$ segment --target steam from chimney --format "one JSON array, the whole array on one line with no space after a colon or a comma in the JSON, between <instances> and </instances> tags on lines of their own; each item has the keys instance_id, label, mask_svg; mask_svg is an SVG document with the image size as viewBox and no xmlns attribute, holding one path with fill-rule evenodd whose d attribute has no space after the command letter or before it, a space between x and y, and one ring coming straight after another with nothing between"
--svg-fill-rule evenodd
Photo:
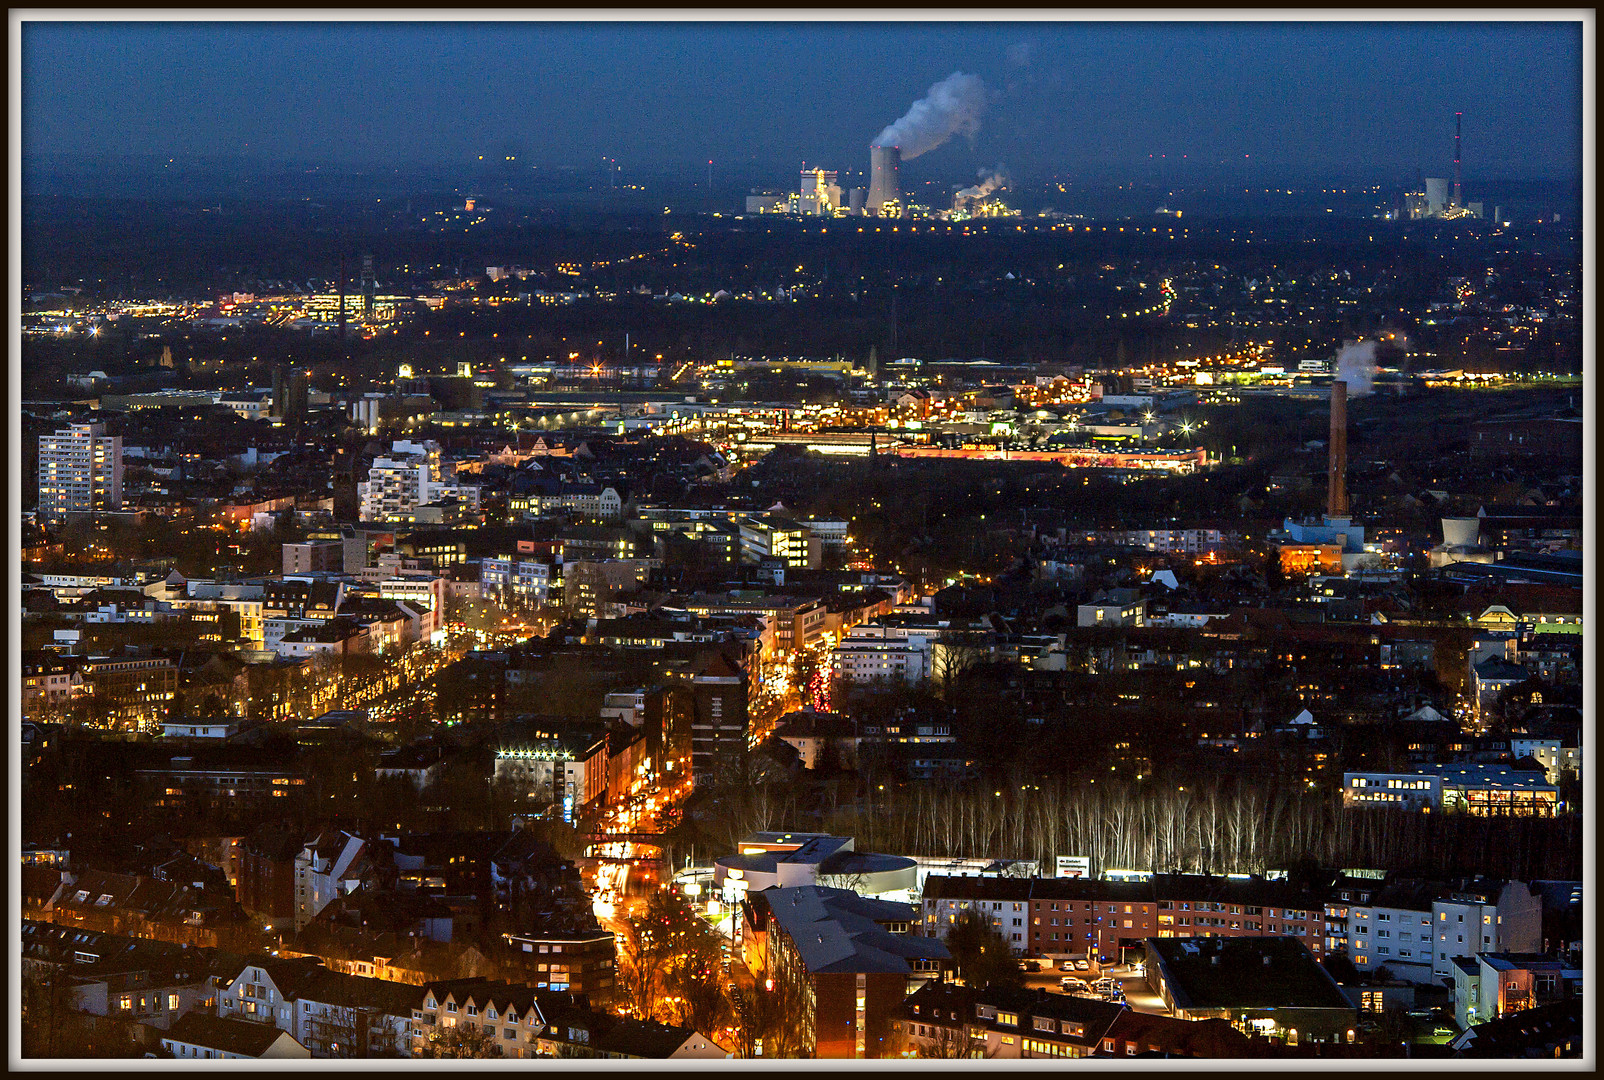
<instances>
[{"instance_id":1,"label":"steam from chimney","mask_svg":"<svg viewBox=\"0 0 1604 1080\"><path fill-rule=\"evenodd\" d=\"M912 159L943 144L956 133L971 137L979 132L981 116L987 103L987 91L984 83L978 76L956 72L932 86L926 96L913 104L905 115L887 127L872 141L871 146L896 146L903 160Z\"/></svg>"},{"instance_id":2,"label":"steam from chimney","mask_svg":"<svg viewBox=\"0 0 1604 1080\"><path fill-rule=\"evenodd\" d=\"M999 188L1006 188L1008 181L1000 165L996 170L989 170L983 167L978 172L982 179L981 184L962 189L955 194L955 200L972 198L977 199L983 198Z\"/></svg>"},{"instance_id":3,"label":"steam from chimney","mask_svg":"<svg viewBox=\"0 0 1604 1080\"><path fill-rule=\"evenodd\" d=\"M1344 344L1337 356L1335 379L1347 383L1347 397L1363 396L1372 393L1374 377L1377 366L1377 344L1373 341Z\"/></svg>"}]
</instances>

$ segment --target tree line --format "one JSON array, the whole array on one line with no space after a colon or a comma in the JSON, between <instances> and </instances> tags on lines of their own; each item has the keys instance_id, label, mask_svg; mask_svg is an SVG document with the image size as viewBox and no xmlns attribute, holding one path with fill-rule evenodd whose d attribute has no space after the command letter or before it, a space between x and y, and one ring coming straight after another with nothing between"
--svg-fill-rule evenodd
<instances>
[{"instance_id":1,"label":"tree line","mask_svg":"<svg viewBox=\"0 0 1604 1080\"><path fill-rule=\"evenodd\" d=\"M839 809L828 825L832 831L857 837L859 849L913 854L1036 860L1049 869L1057 855L1087 856L1094 874L1110 869L1213 874L1254 873L1315 861L1324 865L1396 869L1457 876L1471 872L1523 880L1579 878L1581 871L1581 821L1575 813L1555 818L1498 817L1343 808L1340 793L1289 790L1228 777L1175 786L1128 782L1015 781L1006 785L972 783L916 786L878 794L874 800Z\"/></svg>"}]
</instances>

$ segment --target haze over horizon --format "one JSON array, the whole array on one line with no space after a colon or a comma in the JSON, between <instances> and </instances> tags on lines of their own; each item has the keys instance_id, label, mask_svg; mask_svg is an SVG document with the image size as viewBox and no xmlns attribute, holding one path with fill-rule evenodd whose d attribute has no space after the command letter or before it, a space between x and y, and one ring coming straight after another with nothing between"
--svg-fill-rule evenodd
<instances>
[{"instance_id":1,"label":"haze over horizon","mask_svg":"<svg viewBox=\"0 0 1604 1080\"><path fill-rule=\"evenodd\" d=\"M943 80L960 71L985 83L979 118L923 155L918 167L961 180L1002 161L1013 169L1063 168L1089 176L1154 178L1175 186L1235 174L1253 182L1294 182L1338 176L1385 182L1452 169L1453 113L1463 112L1467 179L1574 179L1581 166L1581 32L1577 23L1094 23L948 24L242 23L80 23L29 21L22 28L23 152L26 161L161 159L323 164L354 169L463 169L500 161L509 170L593 166L608 156L628 170L816 164L845 171L866 169L868 143Z\"/></svg>"}]
</instances>

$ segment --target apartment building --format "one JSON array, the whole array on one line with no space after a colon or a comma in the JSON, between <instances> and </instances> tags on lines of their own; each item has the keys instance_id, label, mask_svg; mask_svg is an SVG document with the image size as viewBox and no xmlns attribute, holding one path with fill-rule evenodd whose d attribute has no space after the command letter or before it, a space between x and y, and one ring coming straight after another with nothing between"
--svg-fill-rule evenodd
<instances>
[{"instance_id":1,"label":"apartment building","mask_svg":"<svg viewBox=\"0 0 1604 1080\"><path fill-rule=\"evenodd\" d=\"M925 880L922 902L923 933L942 938L958 913L969 909L989 918L1017 954L1059 959L1075 956L1105 957L1113 961L1148 938L1285 935L1304 942L1315 955L1325 954L1325 899L1282 882L1261 879L1188 875L1155 875L1147 880L1123 881L1083 878L1049 878L955 877L932 874Z\"/></svg>"},{"instance_id":2,"label":"apartment building","mask_svg":"<svg viewBox=\"0 0 1604 1080\"><path fill-rule=\"evenodd\" d=\"M560 927L554 925L501 935L508 948L529 955L525 958L535 966L535 984L538 989L590 994L602 998L611 997L615 988L616 962L615 934L599 927Z\"/></svg>"},{"instance_id":3,"label":"apartment building","mask_svg":"<svg viewBox=\"0 0 1604 1080\"><path fill-rule=\"evenodd\" d=\"M415 523L430 516L421 513L422 509L448 498L455 499L466 514L477 514L480 488L443 477L439 445L431 441L420 443L403 440L393 442L391 454L375 458L366 478L357 485L361 520L365 522Z\"/></svg>"},{"instance_id":4,"label":"apartment building","mask_svg":"<svg viewBox=\"0 0 1604 1080\"><path fill-rule=\"evenodd\" d=\"M1526 883L1489 881L1450 883L1398 878L1383 885L1364 901L1347 904L1345 925L1333 918L1329 937L1334 947L1342 949L1362 972L1385 968L1396 977L1420 984L1436 984L1453 977L1455 960L1493 952L1536 952L1541 946L1542 901Z\"/></svg>"},{"instance_id":5,"label":"apartment building","mask_svg":"<svg viewBox=\"0 0 1604 1080\"><path fill-rule=\"evenodd\" d=\"M911 905L862 897L849 890L811 886L774 888L752 895L767 938L768 977L805 983L808 993L801 995L805 1014L796 1019L805 1035L801 1057L861 1059L889 1056L894 1047L888 1041L909 992L950 964L950 955L943 943L907 933L917 911Z\"/></svg>"},{"instance_id":6,"label":"apartment building","mask_svg":"<svg viewBox=\"0 0 1604 1080\"><path fill-rule=\"evenodd\" d=\"M50 435L40 435L38 447L38 517L44 523L63 523L69 513L95 513L122 509L123 452L121 436L107 436L105 424L75 423Z\"/></svg>"},{"instance_id":7,"label":"apartment building","mask_svg":"<svg viewBox=\"0 0 1604 1080\"><path fill-rule=\"evenodd\" d=\"M170 659L120 656L90 656L80 669L83 682L91 687L93 697L107 705L110 719L143 727L155 727L177 690L177 667Z\"/></svg>"},{"instance_id":8,"label":"apartment building","mask_svg":"<svg viewBox=\"0 0 1604 1080\"><path fill-rule=\"evenodd\" d=\"M554 511L565 511L578 517L615 521L622 517L623 501L616 488L595 483L540 479L534 482L530 491L511 494L508 499L509 512L529 518L539 517Z\"/></svg>"},{"instance_id":9,"label":"apartment building","mask_svg":"<svg viewBox=\"0 0 1604 1080\"><path fill-rule=\"evenodd\" d=\"M851 628L830 654L831 666L834 677L861 682L895 682L916 683L930 675L932 642L938 631L914 629L899 625L866 624Z\"/></svg>"},{"instance_id":10,"label":"apartment building","mask_svg":"<svg viewBox=\"0 0 1604 1080\"><path fill-rule=\"evenodd\" d=\"M1142 1054L1208 1058L1262 1056L1268 1048L1219 1019L1192 1021L1149 1013L1140 1013L1106 1001L1034 990L993 987L978 988L931 981L909 996L898 1029L905 1055L989 1059L1130 1058Z\"/></svg>"},{"instance_id":11,"label":"apartment building","mask_svg":"<svg viewBox=\"0 0 1604 1080\"><path fill-rule=\"evenodd\" d=\"M561 567L550 560L528 555L503 554L482 559L480 563L480 582L482 595L505 606L542 606L555 600L561 588Z\"/></svg>"},{"instance_id":12,"label":"apartment building","mask_svg":"<svg viewBox=\"0 0 1604 1080\"><path fill-rule=\"evenodd\" d=\"M365 864L366 844L362 838L337 830L326 830L307 842L295 861L295 928L298 932L309 923L338 896L348 894L358 887Z\"/></svg>"}]
</instances>

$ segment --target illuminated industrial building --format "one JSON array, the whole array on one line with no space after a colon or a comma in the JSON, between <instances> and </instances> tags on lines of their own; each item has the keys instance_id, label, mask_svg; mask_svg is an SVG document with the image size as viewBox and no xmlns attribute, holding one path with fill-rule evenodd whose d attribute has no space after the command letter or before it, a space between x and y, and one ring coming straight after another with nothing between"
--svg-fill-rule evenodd
<instances>
[{"instance_id":1,"label":"illuminated industrial building","mask_svg":"<svg viewBox=\"0 0 1604 1080\"><path fill-rule=\"evenodd\" d=\"M800 176L798 211L806 215L834 215L842 206L843 191L837 183L838 175L836 171L820 169L803 169Z\"/></svg>"}]
</instances>

